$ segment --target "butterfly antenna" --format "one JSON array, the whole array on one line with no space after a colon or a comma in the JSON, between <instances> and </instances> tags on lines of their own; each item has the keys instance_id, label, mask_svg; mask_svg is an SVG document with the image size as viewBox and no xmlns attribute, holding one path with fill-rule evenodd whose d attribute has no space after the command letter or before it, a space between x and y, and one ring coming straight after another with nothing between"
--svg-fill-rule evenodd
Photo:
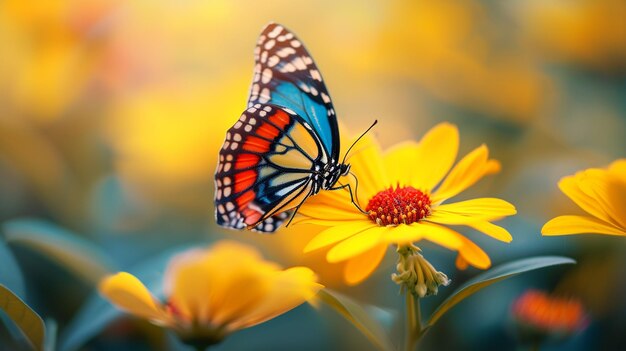
<instances>
[{"instance_id":1,"label":"butterfly antenna","mask_svg":"<svg viewBox=\"0 0 626 351\"><path fill-rule=\"evenodd\" d=\"M353 147L357 144L359 140L367 134L378 122L378 120L375 120L370 127L366 128L368 129L360 135L347 150L341 163L344 164L346 160L349 153Z\"/></svg>"}]
</instances>

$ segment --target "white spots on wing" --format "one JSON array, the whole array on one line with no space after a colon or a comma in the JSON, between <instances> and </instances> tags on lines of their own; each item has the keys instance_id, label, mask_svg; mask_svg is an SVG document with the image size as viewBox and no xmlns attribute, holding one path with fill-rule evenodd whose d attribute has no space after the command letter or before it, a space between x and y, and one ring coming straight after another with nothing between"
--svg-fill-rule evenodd
<instances>
[{"instance_id":1,"label":"white spots on wing","mask_svg":"<svg viewBox=\"0 0 626 351\"><path fill-rule=\"evenodd\" d=\"M264 224L263 230L267 232L272 232L274 228L274 225L269 223L265 223L267 224Z\"/></svg>"},{"instance_id":2,"label":"white spots on wing","mask_svg":"<svg viewBox=\"0 0 626 351\"><path fill-rule=\"evenodd\" d=\"M258 83L254 83L251 91L252 95L257 96L259 92L260 88L259 84ZM247 112L253 113L257 110L253 108L251 108L247 110L249 111ZM250 110L254 110L255 111L250 111Z\"/></svg>"},{"instance_id":3,"label":"white spots on wing","mask_svg":"<svg viewBox=\"0 0 626 351\"><path fill-rule=\"evenodd\" d=\"M255 57L258 57L260 53L260 49L261 50L259 46L256 46L254 50L254 53Z\"/></svg>"},{"instance_id":4,"label":"white spots on wing","mask_svg":"<svg viewBox=\"0 0 626 351\"><path fill-rule=\"evenodd\" d=\"M219 213L224 214L222 213L226 213L226 209L225 209L224 205L220 204L217 208Z\"/></svg>"},{"instance_id":5,"label":"white spots on wing","mask_svg":"<svg viewBox=\"0 0 626 351\"><path fill-rule=\"evenodd\" d=\"M294 72L296 71L296 67L292 64L291 63L287 63L280 68L280 71L284 73L289 72Z\"/></svg>"},{"instance_id":6,"label":"white spots on wing","mask_svg":"<svg viewBox=\"0 0 626 351\"><path fill-rule=\"evenodd\" d=\"M321 91L321 96L323 101L325 102L323 103L329 103L331 102L330 98L326 93L322 92Z\"/></svg>"},{"instance_id":7,"label":"white spots on wing","mask_svg":"<svg viewBox=\"0 0 626 351\"><path fill-rule=\"evenodd\" d=\"M305 70L307 67L305 63L302 58L298 57L296 57L290 62L299 70Z\"/></svg>"},{"instance_id":8,"label":"white spots on wing","mask_svg":"<svg viewBox=\"0 0 626 351\"><path fill-rule=\"evenodd\" d=\"M322 81L321 75L320 75L319 71L315 69L311 69L309 72L312 78L319 81Z\"/></svg>"},{"instance_id":9,"label":"white spots on wing","mask_svg":"<svg viewBox=\"0 0 626 351\"><path fill-rule=\"evenodd\" d=\"M230 195L232 191L232 187L225 187L223 190L223 195L226 197L230 196Z\"/></svg>"},{"instance_id":10,"label":"white spots on wing","mask_svg":"<svg viewBox=\"0 0 626 351\"><path fill-rule=\"evenodd\" d=\"M229 162L233 161L233 157L234 158L232 154L228 154L226 158L226 161L230 161Z\"/></svg>"},{"instance_id":11,"label":"white spots on wing","mask_svg":"<svg viewBox=\"0 0 626 351\"><path fill-rule=\"evenodd\" d=\"M251 125L255 125L257 121L256 118L250 118L249 122L247 122Z\"/></svg>"},{"instance_id":12,"label":"white spots on wing","mask_svg":"<svg viewBox=\"0 0 626 351\"><path fill-rule=\"evenodd\" d=\"M279 36L275 39L279 42L283 42L288 39L286 37L285 35L280 35L282 36Z\"/></svg>"},{"instance_id":13,"label":"white spots on wing","mask_svg":"<svg viewBox=\"0 0 626 351\"><path fill-rule=\"evenodd\" d=\"M233 136L233 140L237 142L239 142L243 139L242 138L241 134L237 133L236 132Z\"/></svg>"},{"instance_id":14,"label":"white spots on wing","mask_svg":"<svg viewBox=\"0 0 626 351\"><path fill-rule=\"evenodd\" d=\"M272 39L272 40L267 41L264 45L264 48L267 50L269 50L275 46L276 41Z\"/></svg>"},{"instance_id":15,"label":"white spots on wing","mask_svg":"<svg viewBox=\"0 0 626 351\"><path fill-rule=\"evenodd\" d=\"M248 125L247 124L244 128L245 133L246 132L250 132L252 130L252 126Z\"/></svg>"},{"instance_id":16,"label":"white spots on wing","mask_svg":"<svg viewBox=\"0 0 626 351\"><path fill-rule=\"evenodd\" d=\"M296 48L300 47L301 46L301 42L297 40L292 40L291 43L292 46Z\"/></svg>"},{"instance_id":17,"label":"white spots on wing","mask_svg":"<svg viewBox=\"0 0 626 351\"><path fill-rule=\"evenodd\" d=\"M257 109L260 109L261 108L261 104L259 103L257 103L253 106Z\"/></svg>"},{"instance_id":18,"label":"white spots on wing","mask_svg":"<svg viewBox=\"0 0 626 351\"><path fill-rule=\"evenodd\" d=\"M224 160L224 155L222 154L220 154L220 158L219 158L222 163Z\"/></svg>"},{"instance_id":19,"label":"white spots on wing","mask_svg":"<svg viewBox=\"0 0 626 351\"><path fill-rule=\"evenodd\" d=\"M227 132L226 136L226 140L230 140L232 139L231 134L230 132Z\"/></svg>"},{"instance_id":20,"label":"white spots on wing","mask_svg":"<svg viewBox=\"0 0 626 351\"><path fill-rule=\"evenodd\" d=\"M328 109L327 114L329 117L335 115L335 113L334 109L330 108L332 109Z\"/></svg>"},{"instance_id":21,"label":"white spots on wing","mask_svg":"<svg viewBox=\"0 0 626 351\"><path fill-rule=\"evenodd\" d=\"M283 31L283 27L279 25L277 25L269 34L268 32L268 37L271 38L275 38Z\"/></svg>"},{"instance_id":22,"label":"white spots on wing","mask_svg":"<svg viewBox=\"0 0 626 351\"><path fill-rule=\"evenodd\" d=\"M312 64L313 62L312 58L309 56L303 56L303 58L304 62L308 65Z\"/></svg>"},{"instance_id":23,"label":"white spots on wing","mask_svg":"<svg viewBox=\"0 0 626 351\"><path fill-rule=\"evenodd\" d=\"M300 89L307 93L309 93L310 92L310 88L307 84L303 83L300 83L299 86Z\"/></svg>"},{"instance_id":24,"label":"white spots on wing","mask_svg":"<svg viewBox=\"0 0 626 351\"><path fill-rule=\"evenodd\" d=\"M229 177L225 177L224 180L223 184L226 185L230 185L232 183L232 179Z\"/></svg>"},{"instance_id":25,"label":"white spots on wing","mask_svg":"<svg viewBox=\"0 0 626 351\"><path fill-rule=\"evenodd\" d=\"M223 145L223 149L226 150L229 148L230 144L230 142L229 141L225 141Z\"/></svg>"},{"instance_id":26,"label":"white spots on wing","mask_svg":"<svg viewBox=\"0 0 626 351\"><path fill-rule=\"evenodd\" d=\"M260 35L258 40L257 43L257 44L261 44L262 43L266 40L266 36L264 35Z\"/></svg>"},{"instance_id":27,"label":"white spots on wing","mask_svg":"<svg viewBox=\"0 0 626 351\"><path fill-rule=\"evenodd\" d=\"M263 51L260 57L260 59L262 63L266 63L267 58L268 54L268 52L267 51Z\"/></svg>"},{"instance_id":28,"label":"white spots on wing","mask_svg":"<svg viewBox=\"0 0 626 351\"><path fill-rule=\"evenodd\" d=\"M310 92L313 96L317 96L318 94L318 92L316 88L315 87L311 87Z\"/></svg>"},{"instance_id":29,"label":"white spots on wing","mask_svg":"<svg viewBox=\"0 0 626 351\"><path fill-rule=\"evenodd\" d=\"M218 199L218 200L222 198L222 189L218 189L216 195L216 199Z\"/></svg>"},{"instance_id":30,"label":"white spots on wing","mask_svg":"<svg viewBox=\"0 0 626 351\"><path fill-rule=\"evenodd\" d=\"M262 83L265 84L269 83L269 82L272 78L272 72L270 68L266 68L263 70L262 79Z\"/></svg>"},{"instance_id":31,"label":"white spots on wing","mask_svg":"<svg viewBox=\"0 0 626 351\"><path fill-rule=\"evenodd\" d=\"M226 208L228 212L229 210L229 212L234 210L235 208L235 206L233 202L229 202L227 203L226 204Z\"/></svg>"},{"instance_id":32,"label":"white spots on wing","mask_svg":"<svg viewBox=\"0 0 626 351\"><path fill-rule=\"evenodd\" d=\"M278 56L274 55L270 57L268 61L268 66L270 67L274 67L280 60Z\"/></svg>"},{"instance_id":33,"label":"white spots on wing","mask_svg":"<svg viewBox=\"0 0 626 351\"><path fill-rule=\"evenodd\" d=\"M267 112L271 112L272 109L271 106L265 106L264 105L263 110Z\"/></svg>"},{"instance_id":34,"label":"white spots on wing","mask_svg":"<svg viewBox=\"0 0 626 351\"><path fill-rule=\"evenodd\" d=\"M238 129L241 128L242 124L243 125L241 121L237 121L233 127L234 129Z\"/></svg>"},{"instance_id":35,"label":"white spots on wing","mask_svg":"<svg viewBox=\"0 0 626 351\"><path fill-rule=\"evenodd\" d=\"M261 97L263 98L267 98L268 101L270 97L270 91L268 87L265 87L261 92Z\"/></svg>"},{"instance_id":36,"label":"white spots on wing","mask_svg":"<svg viewBox=\"0 0 626 351\"><path fill-rule=\"evenodd\" d=\"M231 168L232 167L232 163L225 163L224 166L223 170L224 172L228 172Z\"/></svg>"},{"instance_id":37,"label":"white spots on wing","mask_svg":"<svg viewBox=\"0 0 626 351\"><path fill-rule=\"evenodd\" d=\"M286 112L292 115L296 115L295 111L292 110L288 108L284 107L282 109Z\"/></svg>"},{"instance_id":38,"label":"white spots on wing","mask_svg":"<svg viewBox=\"0 0 626 351\"><path fill-rule=\"evenodd\" d=\"M291 47L285 47L278 51L276 54L281 57L284 58L292 54L296 54L296 50Z\"/></svg>"},{"instance_id":39,"label":"white spots on wing","mask_svg":"<svg viewBox=\"0 0 626 351\"><path fill-rule=\"evenodd\" d=\"M291 39L295 36L293 34L289 32L289 33L286 34L285 37L287 40Z\"/></svg>"},{"instance_id":40,"label":"white spots on wing","mask_svg":"<svg viewBox=\"0 0 626 351\"><path fill-rule=\"evenodd\" d=\"M259 114L261 117L265 117L267 114L267 112L265 111L260 111Z\"/></svg>"},{"instance_id":41,"label":"white spots on wing","mask_svg":"<svg viewBox=\"0 0 626 351\"><path fill-rule=\"evenodd\" d=\"M230 149L232 150L236 150L238 148L239 144L238 142L232 142L231 145Z\"/></svg>"}]
</instances>

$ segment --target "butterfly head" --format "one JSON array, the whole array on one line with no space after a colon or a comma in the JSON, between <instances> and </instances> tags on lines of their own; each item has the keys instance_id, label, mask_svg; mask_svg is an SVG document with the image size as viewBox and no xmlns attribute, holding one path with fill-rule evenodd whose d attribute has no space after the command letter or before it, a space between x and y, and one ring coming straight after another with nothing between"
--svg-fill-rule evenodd
<instances>
[{"instance_id":1,"label":"butterfly head","mask_svg":"<svg viewBox=\"0 0 626 351\"><path fill-rule=\"evenodd\" d=\"M350 173L351 165L346 163L341 163L343 164L340 164L339 172L340 176L346 176Z\"/></svg>"}]
</instances>

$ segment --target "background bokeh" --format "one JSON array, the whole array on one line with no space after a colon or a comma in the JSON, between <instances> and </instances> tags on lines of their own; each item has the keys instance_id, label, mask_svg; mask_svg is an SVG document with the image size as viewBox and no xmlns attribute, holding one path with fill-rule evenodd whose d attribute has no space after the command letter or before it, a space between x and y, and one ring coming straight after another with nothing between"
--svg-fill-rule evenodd
<instances>
[{"instance_id":1,"label":"background bokeh","mask_svg":"<svg viewBox=\"0 0 626 351\"><path fill-rule=\"evenodd\" d=\"M499 284L472 297L446 316L423 342L424 349L515 349L516 341L509 311L511 302L529 286L581 297L589 310L591 326L571 340L547 346L555 350L625 349L626 242L622 238L596 236L540 237L541 225L557 214L581 212L556 188L559 178L585 168L601 166L626 155L626 3L620 0L278 1L89 0L80 2L3 0L0 5L0 218L4 223L26 218L74 232L105 250L120 270L182 245L206 244L224 237L255 244L270 259L287 266L306 264L319 273L322 283L377 307L376 312L402 340L402 298L389 278L395 262L391 253L380 271L358 287L345 287L340 280L340 267L323 262L323 253L302 256L301 249L315 231L305 226L293 226L271 236L222 230L214 224L212 203L213 171L224 134L244 109L253 68L253 48L261 28L270 21L282 23L302 39L320 67L343 126L353 131L364 130L375 118L380 121L374 132L385 147L406 139L416 139L436 123L449 120L461 128L461 154L485 142L504 169L464 194L499 196L517 205L519 215L503 222L515 239L508 245L468 232L490 254L495 264L530 255L559 254L577 258L579 265L542 271ZM304 306L273 321L232 336L218 350L251 349L371 349L365 338L331 311ZM10 245L27 282L23 298L41 314L57 320L61 333L93 291L93 284L23 245ZM128 319L118 322L87 344L86 349L173 349L181 346L146 323ZM424 254L454 281L426 303L426 310L478 271L456 272L453 253L424 244ZM8 332L0 326L0 345Z\"/></svg>"}]
</instances>

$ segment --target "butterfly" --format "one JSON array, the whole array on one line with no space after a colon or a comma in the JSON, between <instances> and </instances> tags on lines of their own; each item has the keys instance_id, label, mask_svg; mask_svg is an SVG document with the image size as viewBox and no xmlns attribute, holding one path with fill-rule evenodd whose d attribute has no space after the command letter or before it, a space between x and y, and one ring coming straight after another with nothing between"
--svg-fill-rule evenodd
<instances>
[{"instance_id":1,"label":"butterfly","mask_svg":"<svg viewBox=\"0 0 626 351\"><path fill-rule=\"evenodd\" d=\"M349 174L350 165L339 161L340 145L337 117L327 89L318 68L300 40L282 25L270 22L261 33L254 52L255 61L254 76L246 109L236 123L227 131L224 143L220 151L215 177L215 203L217 223L222 226L237 229L250 229L265 232L273 232L301 206L305 200L323 190L334 190L344 188L350 184L336 186L340 177Z\"/></svg>"}]
</instances>

